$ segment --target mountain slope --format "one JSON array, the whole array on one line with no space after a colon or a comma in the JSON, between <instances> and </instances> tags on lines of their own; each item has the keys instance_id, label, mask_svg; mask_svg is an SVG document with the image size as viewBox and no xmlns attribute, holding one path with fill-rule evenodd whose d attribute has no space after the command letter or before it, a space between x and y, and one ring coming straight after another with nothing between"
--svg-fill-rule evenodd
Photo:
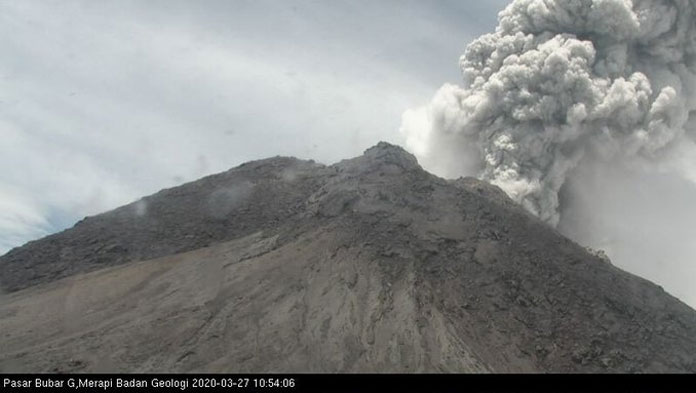
<instances>
[{"instance_id":1,"label":"mountain slope","mask_svg":"<svg viewBox=\"0 0 696 393\"><path fill-rule=\"evenodd\" d=\"M567 239L521 209L496 188L473 179L443 180L423 171L412 156L399 148L381 142L361 156L329 166L287 158L264 159L160 193L108 213L87 219L66 231L28 244L0 257L0 282L7 293L0 298L0 371L380 371L533 372L543 371L696 372L696 312L651 283L619 269Z\"/></svg>"}]
</instances>

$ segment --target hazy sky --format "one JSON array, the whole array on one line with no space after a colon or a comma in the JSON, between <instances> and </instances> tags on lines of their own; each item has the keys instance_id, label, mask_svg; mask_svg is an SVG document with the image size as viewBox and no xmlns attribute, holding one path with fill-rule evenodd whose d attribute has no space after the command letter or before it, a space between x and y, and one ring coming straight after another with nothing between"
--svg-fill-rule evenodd
<instances>
[{"instance_id":1,"label":"hazy sky","mask_svg":"<svg viewBox=\"0 0 696 393\"><path fill-rule=\"evenodd\" d=\"M508 1L327 0L133 1L55 1L1 0L0 5L0 170L0 254L27 241L70 226L83 217L108 210L153 192L230 168L248 160L277 155L292 155L328 163L356 155L380 140L404 144L398 130L404 110L426 103L443 82L460 83L458 59L471 38L494 29L497 13Z\"/></svg>"}]
</instances>

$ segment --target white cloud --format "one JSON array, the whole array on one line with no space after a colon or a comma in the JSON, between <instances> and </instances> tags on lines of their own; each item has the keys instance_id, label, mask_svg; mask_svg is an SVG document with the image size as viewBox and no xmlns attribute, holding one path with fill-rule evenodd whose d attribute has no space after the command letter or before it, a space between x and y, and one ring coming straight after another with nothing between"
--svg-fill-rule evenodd
<instances>
[{"instance_id":1,"label":"white cloud","mask_svg":"<svg viewBox=\"0 0 696 393\"><path fill-rule=\"evenodd\" d=\"M475 2L464 8L459 2L347 1L318 2L302 0L288 2L266 1L75 1L0 2L0 164L0 185L2 201L0 236L6 248L67 226L85 216L109 209L166 187L226 169L248 160L281 154L332 161L354 155L380 140L403 142L397 132L401 111L418 103L444 74L459 79L454 58L469 37L493 26L497 4L485 5Z\"/></svg>"}]
</instances>

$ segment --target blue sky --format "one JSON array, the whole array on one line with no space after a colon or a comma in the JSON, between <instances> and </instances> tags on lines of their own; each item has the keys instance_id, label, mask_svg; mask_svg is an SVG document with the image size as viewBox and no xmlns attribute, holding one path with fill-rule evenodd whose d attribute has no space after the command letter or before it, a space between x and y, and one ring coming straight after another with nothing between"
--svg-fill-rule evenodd
<instances>
[{"instance_id":1,"label":"blue sky","mask_svg":"<svg viewBox=\"0 0 696 393\"><path fill-rule=\"evenodd\" d=\"M508 1L323 0L143 1L4 1L0 1L0 163L0 254L27 241L68 227L83 217L105 211L159 190L227 169L246 161L276 155L291 155L327 163L357 155L380 140L404 144L398 131L403 111L426 103L442 82L459 82L458 58L470 40L495 28L497 13Z\"/></svg>"}]
</instances>

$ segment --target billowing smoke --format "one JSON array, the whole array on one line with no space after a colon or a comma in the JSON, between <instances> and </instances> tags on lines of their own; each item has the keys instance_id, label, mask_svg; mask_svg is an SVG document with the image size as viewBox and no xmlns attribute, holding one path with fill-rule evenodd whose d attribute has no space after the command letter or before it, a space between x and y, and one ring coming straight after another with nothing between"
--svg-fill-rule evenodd
<instances>
[{"instance_id":1,"label":"billowing smoke","mask_svg":"<svg viewBox=\"0 0 696 393\"><path fill-rule=\"evenodd\" d=\"M584 245L605 249L615 263L666 286L674 294L696 307L696 291L691 284L696 277L696 50L696 2L686 0L514 0L499 16L497 31L472 41L460 61L465 83L461 87L447 83L436 94L429 106L404 112L402 127L408 145L426 169L445 177L476 176L497 185L533 213Z\"/></svg>"},{"instance_id":2,"label":"billowing smoke","mask_svg":"<svg viewBox=\"0 0 696 393\"><path fill-rule=\"evenodd\" d=\"M696 5L689 0L516 0L499 14L499 24L495 33L482 36L470 44L460 61L465 82L463 87L448 84L439 89L430 106L405 113L402 128L409 146L419 157L425 167L445 176L474 175L498 185L528 209L552 225L559 223L559 193L573 170L583 163L599 161L619 165L643 165L666 158L676 145L689 142L689 128L693 137L696 122Z\"/></svg>"}]
</instances>

